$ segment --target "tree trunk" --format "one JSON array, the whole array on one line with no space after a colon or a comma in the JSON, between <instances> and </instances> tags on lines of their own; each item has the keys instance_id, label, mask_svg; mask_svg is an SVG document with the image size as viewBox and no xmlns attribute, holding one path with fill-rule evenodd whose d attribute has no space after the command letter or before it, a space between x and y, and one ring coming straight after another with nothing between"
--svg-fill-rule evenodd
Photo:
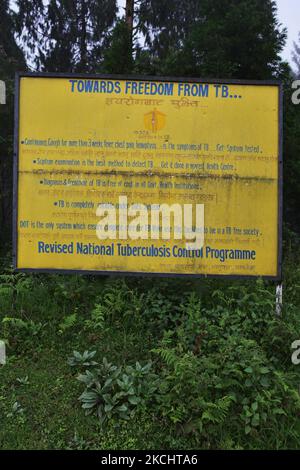
<instances>
[{"instance_id":1,"label":"tree trunk","mask_svg":"<svg viewBox=\"0 0 300 470\"><path fill-rule=\"evenodd\" d=\"M132 50L132 46L133 30L134 10L134 0L126 0L125 18L127 26L128 26L130 40L131 48L131 52Z\"/></svg>"},{"instance_id":2,"label":"tree trunk","mask_svg":"<svg viewBox=\"0 0 300 470\"><path fill-rule=\"evenodd\" d=\"M84 72L87 71L87 11L88 9L87 4L87 0L81 0L80 22L80 56L80 72Z\"/></svg>"}]
</instances>

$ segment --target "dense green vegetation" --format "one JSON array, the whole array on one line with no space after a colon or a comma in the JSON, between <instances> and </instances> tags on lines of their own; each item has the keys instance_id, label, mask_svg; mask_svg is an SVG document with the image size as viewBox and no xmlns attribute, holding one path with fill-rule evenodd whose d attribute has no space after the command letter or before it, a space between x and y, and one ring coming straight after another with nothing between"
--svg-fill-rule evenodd
<instances>
[{"instance_id":1,"label":"dense green vegetation","mask_svg":"<svg viewBox=\"0 0 300 470\"><path fill-rule=\"evenodd\" d=\"M260 281L180 280L78 276L13 274L6 260L2 260L2 273L0 279L0 336L7 341L8 364L0 369L0 448L9 449L33 448L120 449L176 448L189 449L275 449L298 448L300 436L300 399L299 394L300 368L291 363L291 343L299 338L300 324L300 271L298 261L293 259L285 263L285 300L282 318L276 318L274 311L274 284ZM86 416L82 404L91 414Z\"/></svg>"}]
</instances>

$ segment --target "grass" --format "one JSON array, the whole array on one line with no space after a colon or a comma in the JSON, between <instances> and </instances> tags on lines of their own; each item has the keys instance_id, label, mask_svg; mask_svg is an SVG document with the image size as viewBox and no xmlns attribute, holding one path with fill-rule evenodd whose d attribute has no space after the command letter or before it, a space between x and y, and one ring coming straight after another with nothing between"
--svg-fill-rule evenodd
<instances>
[{"instance_id":1,"label":"grass","mask_svg":"<svg viewBox=\"0 0 300 470\"><path fill-rule=\"evenodd\" d=\"M300 430L300 401L299 396L300 368L291 363L291 343L300 337L300 270L296 261L285 261L285 305L282 319L276 319L274 313L274 285L260 281L199 280L195 281L132 278L124 279L110 277L12 274L7 260L2 260L2 273L0 279L0 337L7 341L8 362L0 371L0 449L207 449L256 449L263 448L276 449L299 448ZM160 390L143 405L129 421L112 420L102 429L95 414L86 416L78 400L83 388L76 378L79 371L66 363L73 351L97 350L97 361L105 357L112 363L119 365L152 360L154 371L159 379ZM21 323L6 318L22 319Z\"/></svg>"}]
</instances>

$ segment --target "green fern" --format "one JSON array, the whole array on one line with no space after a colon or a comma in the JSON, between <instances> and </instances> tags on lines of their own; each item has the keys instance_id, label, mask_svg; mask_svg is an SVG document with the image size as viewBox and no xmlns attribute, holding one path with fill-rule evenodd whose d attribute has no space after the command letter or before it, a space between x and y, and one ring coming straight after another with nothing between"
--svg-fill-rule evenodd
<instances>
[{"instance_id":1,"label":"green fern","mask_svg":"<svg viewBox=\"0 0 300 470\"><path fill-rule=\"evenodd\" d=\"M229 396L224 396L216 401L215 403L205 403L206 408L202 415L201 419L205 422L209 422L215 424L223 423L227 416L231 405L233 401L233 398Z\"/></svg>"}]
</instances>

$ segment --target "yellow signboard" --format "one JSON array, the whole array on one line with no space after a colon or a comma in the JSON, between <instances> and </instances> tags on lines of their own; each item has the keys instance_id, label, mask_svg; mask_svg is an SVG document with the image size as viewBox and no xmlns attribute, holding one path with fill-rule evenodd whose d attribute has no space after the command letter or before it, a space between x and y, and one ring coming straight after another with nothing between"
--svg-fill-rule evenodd
<instances>
[{"instance_id":1,"label":"yellow signboard","mask_svg":"<svg viewBox=\"0 0 300 470\"><path fill-rule=\"evenodd\" d=\"M180 81L176 80L64 76L24 74L18 78L18 125L16 130L15 199L15 268L25 270L53 270L93 272L148 273L167 275L219 275L280 277L281 213L281 156L280 87L278 83Z\"/></svg>"}]
</instances>

